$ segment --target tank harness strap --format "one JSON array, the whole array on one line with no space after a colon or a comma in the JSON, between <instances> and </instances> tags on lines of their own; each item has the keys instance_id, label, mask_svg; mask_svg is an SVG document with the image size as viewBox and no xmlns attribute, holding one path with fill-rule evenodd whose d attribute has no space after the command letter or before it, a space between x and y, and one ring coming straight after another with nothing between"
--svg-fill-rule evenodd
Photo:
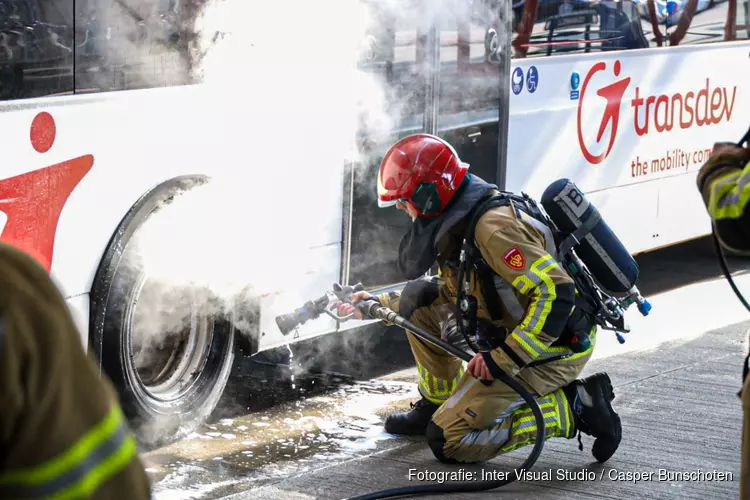
<instances>
[{"instance_id":1,"label":"tank harness strap","mask_svg":"<svg viewBox=\"0 0 750 500\"><path fill-rule=\"evenodd\" d=\"M572 248L579 244L582 239L601 221L601 214L596 210L586 221L561 242L560 247L560 257L565 258L570 252Z\"/></svg>"},{"instance_id":2,"label":"tank harness strap","mask_svg":"<svg viewBox=\"0 0 750 500\"><path fill-rule=\"evenodd\" d=\"M592 315L593 317L597 311L585 297L584 295L576 294L574 301L575 308L579 310Z\"/></svg>"},{"instance_id":3,"label":"tank harness strap","mask_svg":"<svg viewBox=\"0 0 750 500\"><path fill-rule=\"evenodd\" d=\"M458 322L459 328L468 345L474 348L468 337L465 325L467 321L470 331L477 326L476 311L472 311L470 302L475 301L473 297L464 297L464 280L471 279L467 275L471 266L477 270L477 276L491 316L494 321L502 318L500 308L498 304L499 299L494 289L489 294L490 286L494 286L494 281L487 279L484 272L489 266L484 267L482 263L486 264L479 251L474 244L474 232L479 218L487 211L495 207L506 206L510 204L508 197L501 192L496 192L485 199L472 211L470 221L465 230L459 258L457 286L456 306L462 317L462 321ZM461 306L465 303L465 307Z\"/></svg>"},{"instance_id":4,"label":"tank harness strap","mask_svg":"<svg viewBox=\"0 0 750 500\"><path fill-rule=\"evenodd\" d=\"M470 253L468 261L477 271L478 283L485 301L487 309L492 321L497 321L503 319L502 308L498 295L494 287L494 281L493 279L494 273L491 268L486 262L479 251L476 247L472 247L469 252Z\"/></svg>"}]
</instances>

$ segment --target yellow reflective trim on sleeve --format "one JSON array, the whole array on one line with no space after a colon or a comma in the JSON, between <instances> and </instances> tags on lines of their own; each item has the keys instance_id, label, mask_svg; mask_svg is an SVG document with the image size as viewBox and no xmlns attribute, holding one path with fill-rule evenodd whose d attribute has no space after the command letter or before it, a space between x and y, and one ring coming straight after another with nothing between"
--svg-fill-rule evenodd
<instances>
[{"instance_id":1,"label":"yellow reflective trim on sleeve","mask_svg":"<svg viewBox=\"0 0 750 500\"><path fill-rule=\"evenodd\" d=\"M548 272L559 265L551 255L544 255L533 263L528 274L517 277L513 282L513 286L519 289L520 293L525 293L529 288L537 286L539 291L539 297L531 301L524 319L510 335L527 353L533 360L543 355L549 357L569 350L565 347L551 348L540 341L536 335L541 331L554 302L557 297L555 284ZM523 288L518 286L523 283Z\"/></svg>"},{"instance_id":2,"label":"yellow reflective trim on sleeve","mask_svg":"<svg viewBox=\"0 0 750 500\"><path fill-rule=\"evenodd\" d=\"M119 406L115 405L103 420L90 430L69 449L55 458L41 465L32 468L20 469L4 472L0 476L0 485L13 482L39 483L48 481L62 474L86 457L90 451L107 440L119 427L123 420Z\"/></svg>"},{"instance_id":3,"label":"yellow reflective trim on sleeve","mask_svg":"<svg viewBox=\"0 0 750 500\"><path fill-rule=\"evenodd\" d=\"M525 339L520 336L518 332L514 331L511 334L511 336L533 359L539 355L538 351L531 346Z\"/></svg>"},{"instance_id":4,"label":"yellow reflective trim on sleeve","mask_svg":"<svg viewBox=\"0 0 750 500\"><path fill-rule=\"evenodd\" d=\"M526 293L529 289L535 286L533 282L525 275L520 275L513 281L512 285L516 288L522 293Z\"/></svg>"},{"instance_id":5,"label":"yellow reflective trim on sleeve","mask_svg":"<svg viewBox=\"0 0 750 500\"><path fill-rule=\"evenodd\" d=\"M73 446L56 457L38 466L8 471L0 474L0 496L5 497L9 494L15 498L52 498L57 499L80 498L89 494L99 488L101 484L124 467L136 456L137 448L135 440L125 426L125 419L119 406L115 403L107 416L76 442Z\"/></svg>"},{"instance_id":6,"label":"yellow reflective trim on sleeve","mask_svg":"<svg viewBox=\"0 0 750 500\"><path fill-rule=\"evenodd\" d=\"M557 299L556 289L554 281L549 276L548 271L557 266L557 263L553 261L551 264L540 270L535 270L533 265L531 270L545 283L548 299L544 301L541 313L535 325L529 332L534 335L540 332L552 307L553 302ZM538 344L543 348L545 348L544 344L540 343ZM532 336L532 339L538 342L535 336Z\"/></svg>"},{"instance_id":7,"label":"yellow reflective trim on sleeve","mask_svg":"<svg viewBox=\"0 0 750 500\"><path fill-rule=\"evenodd\" d=\"M127 466L137 454L137 443L133 436L128 436L122 446L113 454L108 457L92 470L78 483L50 497L50 500L64 500L84 498L89 496L111 477Z\"/></svg>"},{"instance_id":8,"label":"yellow reflective trim on sleeve","mask_svg":"<svg viewBox=\"0 0 750 500\"><path fill-rule=\"evenodd\" d=\"M749 161L741 172L732 172L713 180L711 184L708 205L708 212L711 218L715 220L738 218L742 216L745 207L750 199L750 163Z\"/></svg>"}]
</instances>

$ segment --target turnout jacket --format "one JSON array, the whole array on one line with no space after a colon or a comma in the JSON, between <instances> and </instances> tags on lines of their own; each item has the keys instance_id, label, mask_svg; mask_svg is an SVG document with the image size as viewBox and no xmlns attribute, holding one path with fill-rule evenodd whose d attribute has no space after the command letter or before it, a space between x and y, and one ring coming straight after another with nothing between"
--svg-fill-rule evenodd
<instances>
[{"instance_id":1,"label":"turnout jacket","mask_svg":"<svg viewBox=\"0 0 750 500\"><path fill-rule=\"evenodd\" d=\"M733 144L720 144L714 145L714 152L706 163L700 169L697 178L697 185L714 227L714 232L722 247L741 254L750 255L750 213L747 209L750 198L750 149L740 148ZM742 377L744 382L750 370L750 353L745 358Z\"/></svg>"},{"instance_id":2,"label":"turnout jacket","mask_svg":"<svg viewBox=\"0 0 750 500\"><path fill-rule=\"evenodd\" d=\"M538 222L512 205L492 208L479 218L474 234L474 242L482 257L496 275L503 280L497 286L502 318L492 322L497 326L505 327L508 333L503 344L489 353L483 353L490 370L495 364L513 377L531 362L539 362L572 352L560 341L574 306L576 291L573 280L555 259L555 245L550 232ZM468 217L459 210L456 218L462 218L444 232L435 242L438 273L449 297L454 303L457 292L458 272L456 263ZM478 299L478 317L490 321L491 315L476 272L472 269L469 275L470 294ZM385 306L398 312L401 292L378 294L377 299ZM479 200L497 192L494 187L473 176L469 183L483 185L487 188L469 200L469 212L476 204L473 198Z\"/></svg>"},{"instance_id":3,"label":"turnout jacket","mask_svg":"<svg viewBox=\"0 0 750 500\"><path fill-rule=\"evenodd\" d=\"M733 145L716 144L711 158L701 167L697 177L698 188L714 226L717 237L724 248L740 253L750 253L750 212L746 211L750 195L750 149L740 148Z\"/></svg>"},{"instance_id":4,"label":"turnout jacket","mask_svg":"<svg viewBox=\"0 0 750 500\"><path fill-rule=\"evenodd\" d=\"M66 304L46 271L28 255L8 245L0 244L0 379L0 498L17 499L113 499L144 500L150 498L149 480L137 454L136 443L127 426L113 387L82 348L80 337Z\"/></svg>"}]
</instances>

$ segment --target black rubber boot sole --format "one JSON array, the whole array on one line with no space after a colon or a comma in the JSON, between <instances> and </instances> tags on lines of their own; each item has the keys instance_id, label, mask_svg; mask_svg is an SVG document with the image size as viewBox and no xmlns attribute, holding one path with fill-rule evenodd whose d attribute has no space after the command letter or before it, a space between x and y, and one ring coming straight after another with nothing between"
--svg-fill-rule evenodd
<instances>
[{"instance_id":1,"label":"black rubber boot sole","mask_svg":"<svg viewBox=\"0 0 750 500\"><path fill-rule=\"evenodd\" d=\"M384 430L390 434L401 435L425 435L429 424L435 412L438 410L439 406L429 402L428 404L419 408L413 408L411 411L390 415L385 419Z\"/></svg>"},{"instance_id":2,"label":"black rubber boot sole","mask_svg":"<svg viewBox=\"0 0 750 500\"><path fill-rule=\"evenodd\" d=\"M622 435L621 421L619 416L612 407L611 402L614 398L614 391L609 376L605 373L598 373L593 375L586 380L588 383L584 385L586 390L592 397L594 404L598 406L603 405L606 410L606 422L610 425L602 426L604 420L597 419L590 425L592 433L596 438L592 448L592 453L595 459L600 463L606 462L616 451L621 441Z\"/></svg>"},{"instance_id":3,"label":"black rubber boot sole","mask_svg":"<svg viewBox=\"0 0 750 500\"><path fill-rule=\"evenodd\" d=\"M429 421L423 425L420 425L410 421L408 421L404 415L394 415L387 418L384 425L384 430L390 434L399 435L426 435L426 431L429 423Z\"/></svg>"}]
</instances>

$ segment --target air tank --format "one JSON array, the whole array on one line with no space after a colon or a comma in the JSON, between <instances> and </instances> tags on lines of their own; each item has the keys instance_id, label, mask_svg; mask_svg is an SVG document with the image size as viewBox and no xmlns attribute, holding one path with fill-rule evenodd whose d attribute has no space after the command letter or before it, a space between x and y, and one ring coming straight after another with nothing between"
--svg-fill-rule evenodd
<instances>
[{"instance_id":1,"label":"air tank","mask_svg":"<svg viewBox=\"0 0 750 500\"><path fill-rule=\"evenodd\" d=\"M639 274L639 267L629 252L601 216L597 209L571 180L564 178L551 183L544 192L540 202L550 218L565 237L586 225L582 230L589 229L580 240L580 244L575 247L575 252L602 288L613 294L630 292L635 285Z\"/></svg>"}]
</instances>

